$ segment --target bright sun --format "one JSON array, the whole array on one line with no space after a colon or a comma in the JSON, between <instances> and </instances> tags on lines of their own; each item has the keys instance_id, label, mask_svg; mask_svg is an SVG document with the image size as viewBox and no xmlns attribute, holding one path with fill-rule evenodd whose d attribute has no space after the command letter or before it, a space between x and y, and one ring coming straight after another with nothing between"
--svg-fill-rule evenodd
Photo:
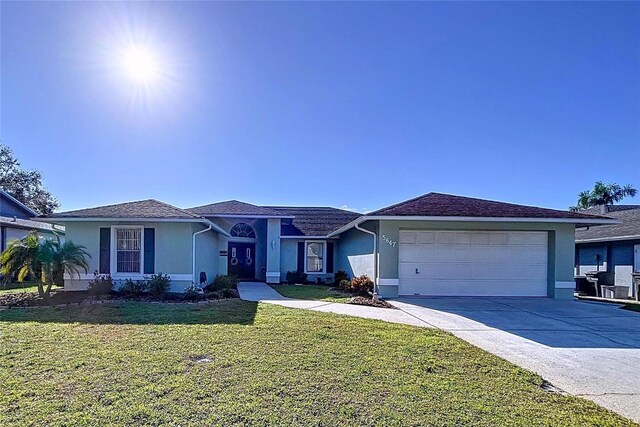
<instances>
[{"instance_id":1,"label":"bright sun","mask_svg":"<svg viewBox=\"0 0 640 427\"><path fill-rule=\"evenodd\" d=\"M143 46L132 46L124 51L122 58L122 64L128 76L137 84L142 84L147 85L153 83L159 77L160 71L160 67L158 62L152 51Z\"/></svg>"}]
</instances>

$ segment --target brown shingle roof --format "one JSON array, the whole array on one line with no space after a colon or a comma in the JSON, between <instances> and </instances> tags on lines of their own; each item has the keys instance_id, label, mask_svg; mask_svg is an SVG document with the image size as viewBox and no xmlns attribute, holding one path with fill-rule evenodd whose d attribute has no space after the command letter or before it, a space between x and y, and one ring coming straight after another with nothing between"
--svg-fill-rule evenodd
<instances>
[{"instance_id":1,"label":"brown shingle roof","mask_svg":"<svg viewBox=\"0 0 640 427\"><path fill-rule=\"evenodd\" d=\"M160 201L151 199L129 202L64 212L51 214L46 217L59 219L68 218L139 218L162 219L192 219L197 220L202 218L195 214Z\"/></svg>"},{"instance_id":2,"label":"brown shingle roof","mask_svg":"<svg viewBox=\"0 0 640 427\"><path fill-rule=\"evenodd\" d=\"M608 219L601 216L565 211L506 203L461 196L437 193L432 192L370 213L365 216L435 216L468 217L513 218L567 219L587 220L600 219Z\"/></svg>"},{"instance_id":3,"label":"brown shingle roof","mask_svg":"<svg viewBox=\"0 0 640 427\"><path fill-rule=\"evenodd\" d=\"M188 208L187 211L200 215L207 216L225 215L270 216L276 217L285 216L280 212L267 207L258 206L235 200L230 200L196 207Z\"/></svg>"}]
</instances>

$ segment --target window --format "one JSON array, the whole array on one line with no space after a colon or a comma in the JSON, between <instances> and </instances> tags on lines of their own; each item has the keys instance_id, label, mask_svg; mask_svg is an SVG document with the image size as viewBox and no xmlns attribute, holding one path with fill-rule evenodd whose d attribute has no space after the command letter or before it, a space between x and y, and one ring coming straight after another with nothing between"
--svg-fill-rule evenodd
<instances>
[{"instance_id":1,"label":"window","mask_svg":"<svg viewBox=\"0 0 640 427\"><path fill-rule=\"evenodd\" d=\"M142 228L117 228L115 233L116 263L116 273L142 273L141 262L141 252L142 244L141 240L142 232Z\"/></svg>"},{"instance_id":2,"label":"window","mask_svg":"<svg viewBox=\"0 0 640 427\"><path fill-rule=\"evenodd\" d=\"M243 223L238 223L231 228L230 233L231 237L250 238L257 238L254 230L249 224Z\"/></svg>"},{"instance_id":3,"label":"window","mask_svg":"<svg viewBox=\"0 0 640 427\"><path fill-rule=\"evenodd\" d=\"M324 270L324 242L306 242L306 273L322 273Z\"/></svg>"}]
</instances>

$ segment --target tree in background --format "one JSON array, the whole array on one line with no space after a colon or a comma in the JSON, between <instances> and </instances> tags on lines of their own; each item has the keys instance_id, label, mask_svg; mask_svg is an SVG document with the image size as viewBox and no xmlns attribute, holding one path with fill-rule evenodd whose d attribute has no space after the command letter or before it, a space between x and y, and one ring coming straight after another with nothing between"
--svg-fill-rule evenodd
<instances>
[{"instance_id":1,"label":"tree in background","mask_svg":"<svg viewBox=\"0 0 640 427\"><path fill-rule=\"evenodd\" d=\"M42 174L36 170L26 170L22 168L20 163L15 157L12 150L7 146L0 143L0 187L25 205L44 215L50 214L59 207L59 203L44 187L42 183Z\"/></svg>"},{"instance_id":2,"label":"tree in background","mask_svg":"<svg viewBox=\"0 0 640 427\"><path fill-rule=\"evenodd\" d=\"M586 190L580 193L579 192L577 206L570 207L570 210L575 211L597 206L605 206L612 205L622 200L626 197L636 197L637 191L633 186L629 185L621 186L617 183L605 184L601 181L597 181L594 186L593 190Z\"/></svg>"}]
</instances>

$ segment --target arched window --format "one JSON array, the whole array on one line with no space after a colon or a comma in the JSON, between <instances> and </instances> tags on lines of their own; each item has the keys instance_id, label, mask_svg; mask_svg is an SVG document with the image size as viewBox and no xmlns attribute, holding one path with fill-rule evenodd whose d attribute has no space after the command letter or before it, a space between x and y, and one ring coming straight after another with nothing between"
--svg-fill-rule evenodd
<instances>
[{"instance_id":1,"label":"arched window","mask_svg":"<svg viewBox=\"0 0 640 427\"><path fill-rule=\"evenodd\" d=\"M233 237L250 238L256 238L256 234L253 228L249 224L243 223L238 223L234 225L230 231L230 235Z\"/></svg>"}]
</instances>

